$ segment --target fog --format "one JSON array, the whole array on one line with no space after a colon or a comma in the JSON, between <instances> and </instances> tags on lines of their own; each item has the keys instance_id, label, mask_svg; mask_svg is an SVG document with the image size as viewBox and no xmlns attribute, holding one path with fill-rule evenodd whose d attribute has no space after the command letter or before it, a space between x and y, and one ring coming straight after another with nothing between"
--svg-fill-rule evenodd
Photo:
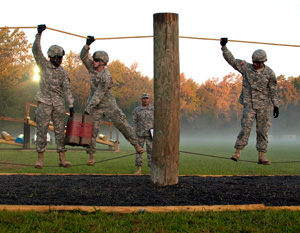
<instances>
[{"instance_id":1,"label":"fog","mask_svg":"<svg viewBox=\"0 0 300 233\"><path fill-rule=\"evenodd\" d=\"M202 127L192 124L188 125L184 124L186 125L181 125L180 134L180 144L188 144L203 143L207 142L211 143L216 142L223 142L230 143L234 145L236 138L240 130L240 125L236 125L235 127L225 128L216 129L215 125L206 125L204 130L200 128ZM271 122L274 124L270 127L269 134L269 142L300 142L300 132L298 124L292 129L283 129L276 124L276 122ZM21 134L24 134L24 124L20 122L16 122L0 121L0 132L4 131L8 133L13 137L16 137ZM256 127L254 122L250 136L249 143L256 143ZM103 134L110 138L110 127L103 125L100 129L99 133ZM124 145L129 144L124 137L120 131L119 134L119 138L120 146ZM112 129L112 139L116 141L117 130L114 126ZM35 133L35 127L31 127L30 134L31 140ZM51 131L49 131L50 136L54 139L54 133Z\"/></svg>"}]
</instances>

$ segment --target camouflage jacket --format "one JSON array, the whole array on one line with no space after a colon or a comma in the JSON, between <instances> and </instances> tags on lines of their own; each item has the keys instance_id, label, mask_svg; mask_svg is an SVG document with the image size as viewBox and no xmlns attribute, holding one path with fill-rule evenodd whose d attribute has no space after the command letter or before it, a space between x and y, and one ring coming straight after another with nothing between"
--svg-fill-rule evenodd
<instances>
[{"instance_id":1,"label":"camouflage jacket","mask_svg":"<svg viewBox=\"0 0 300 233\"><path fill-rule=\"evenodd\" d=\"M254 109L258 109L268 107L270 107L271 103L275 107L279 107L279 100L277 87L277 83L275 74L272 69L267 66L265 66L263 70L259 72L254 69L253 64L249 63L239 59L235 59L231 53L226 46L222 47L223 55L225 59L233 68L241 73L243 77L242 86L242 90L241 94L239 98L239 102L245 107L251 107Z\"/></svg>"},{"instance_id":2,"label":"camouflage jacket","mask_svg":"<svg viewBox=\"0 0 300 233\"><path fill-rule=\"evenodd\" d=\"M133 124L132 124L134 132L136 135L141 137L144 136L150 136L150 134L149 129L154 128L154 108L153 106L149 104L146 108L141 105L135 108L132 119Z\"/></svg>"},{"instance_id":3,"label":"camouflage jacket","mask_svg":"<svg viewBox=\"0 0 300 233\"><path fill-rule=\"evenodd\" d=\"M84 46L81 51L80 56L80 57L87 69L89 73L90 79L90 95L87 102L87 106L85 110L85 111L89 113L92 108L99 108L99 104L104 101L106 95L114 85L111 74L105 66L101 72L97 72L92 66L93 60L90 58L88 50Z\"/></svg>"},{"instance_id":4,"label":"camouflage jacket","mask_svg":"<svg viewBox=\"0 0 300 233\"><path fill-rule=\"evenodd\" d=\"M41 79L39 83L39 89L35 97L35 100L49 105L57 106L65 104L64 99L65 98L69 108L73 107L74 98L73 97L70 88L70 80L67 72L62 66L56 67L48 60L44 56L42 52L40 43L41 35L37 34L35 40L33 44L32 50L35 60L40 71L40 77Z\"/></svg>"}]
</instances>

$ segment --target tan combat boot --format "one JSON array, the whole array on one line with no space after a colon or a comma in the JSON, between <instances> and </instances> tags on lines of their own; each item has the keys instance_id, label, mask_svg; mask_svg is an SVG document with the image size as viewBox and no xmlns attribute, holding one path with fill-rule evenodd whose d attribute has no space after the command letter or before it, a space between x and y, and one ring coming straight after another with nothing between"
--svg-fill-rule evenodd
<instances>
[{"instance_id":1,"label":"tan combat boot","mask_svg":"<svg viewBox=\"0 0 300 233\"><path fill-rule=\"evenodd\" d=\"M45 153L41 152L38 152L38 158L37 162L36 162L34 167L37 169L42 169L43 165L43 154Z\"/></svg>"},{"instance_id":2,"label":"tan combat boot","mask_svg":"<svg viewBox=\"0 0 300 233\"><path fill-rule=\"evenodd\" d=\"M240 158L241 152L243 150L236 148L236 150L234 154L232 155L231 159L234 161L238 162L239 158Z\"/></svg>"},{"instance_id":3,"label":"tan combat boot","mask_svg":"<svg viewBox=\"0 0 300 233\"><path fill-rule=\"evenodd\" d=\"M65 152L64 151L60 151L62 152L59 152L59 167L63 167L67 168L71 167L71 164L66 160L65 156Z\"/></svg>"},{"instance_id":4,"label":"tan combat boot","mask_svg":"<svg viewBox=\"0 0 300 233\"><path fill-rule=\"evenodd\" d=\"M87 166L94 166L95 162L95 155L94 154L90 154L89 161L88 159Z\"/></svg>"},{"instance_id":5,"label":"tan combat boot","mask_svg":"<svg viewBox=\"0 0 300 233\"><path fill-rule=\"evenodd\" d=\"M134 147L137 153L139 154L143 154L145 151L139 144L135 144Z\"/></svg>"},{"instance_id":6,"label":"tan combat boot","mask_svg":"<svg viewBox=\"0 0 300 233\"><path fill-rule=\"evenodd\" d=\"M141 174L141 166L137 166L138 170L134 173L135 175L140 174Z\"/></svg>"},{"instance_id":7,"label":"tan combat boot","mask_svg":"<svg viewBox=\"0 0 300 233\"><path fill-rule=\"evenodd\" d=\"M269 165L272 163L265 157L265 152L258 152L259 157L258 160L258 164Z\"/></svg>"}]
</instances>

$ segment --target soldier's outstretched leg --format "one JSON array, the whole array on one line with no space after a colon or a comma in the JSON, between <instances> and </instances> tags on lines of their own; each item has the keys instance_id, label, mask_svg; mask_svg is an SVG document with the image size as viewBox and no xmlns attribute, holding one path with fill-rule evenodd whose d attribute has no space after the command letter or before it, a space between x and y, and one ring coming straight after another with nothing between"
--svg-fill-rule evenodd
<instances>
[{"instance_id":1,"label":"soldier's outstretched leg","mask_svg":"<svg viewBox=\"0 0 300 233\"><path fill-rule=\"evenodd\" d=\"M137 153L141 154L145 152L145 150L138 144L138 140L136 136L134 134L132 128L129 124L124 113L121 110L116 104L115 101L112 101L112 102L109 109L106 109L104 113L106 117L108 117L112 122L117 129L123 134L127 141L129 141L134 147Z\"/></svg>"}]
</instances>

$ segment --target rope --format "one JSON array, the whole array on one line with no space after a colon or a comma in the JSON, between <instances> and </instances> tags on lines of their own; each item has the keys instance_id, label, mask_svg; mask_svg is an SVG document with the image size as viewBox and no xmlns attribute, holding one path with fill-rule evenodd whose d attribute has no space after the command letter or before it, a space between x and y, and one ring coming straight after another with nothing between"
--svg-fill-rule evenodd
<instances>
[{"instance_id":1,"label":"rope","mask_svg":"<svg viewBox=\"0 0 300 233\"><path fill-rule=\"evenodd\" d=\"M180 151L178 152L188 154L199 155L214 158L230 160L231 158L220 156L205 154L192 152L184 151ZM97 163L101 163L113 160L127 157L133 155L135 155L135 153L130 153L132 154L128 154L116 157L103 160L99 161L96 161L95 164ZM14 165L25 166L35 166L32 164L12 163L8 162L0 162L0 164ZM300 161L283 161L281 162L272 162L273 164L277 164L294 163L300 163ZM253 161L240 159L239 162L258 163L254 161ZM86 166L86 163L82 164L78 164L72 165L72 167L81 166ZM42 167L56 167L58 166L54 166L47 165L45 166Z\"/></svg>"},{"instance_id":2,"label":"rope","mask_svg":"<svg viewBox=\"0 0 300 233\"><path fill-rule=\"evenodd\" d=\"M154 36L130 36L128 37L115 37L101 38L95 38L95 40L104 40L119 39L126 39L141 38L150 38Z\"/></svg>"},{"instance_id":3,"label":"rope","mask_svg":"<svg viewBox=\"0 0 300 233\"><path fill-rule=\"evenodd\" d=\"M121 158L123 158L133 155L137 154L136 153L133 153L125 155L112 158L99 161L96 161L95 164L98 163L100 163L109 161ZM82 164L72 165L73 166L82 166L87 164L85 163L86 164Z\"/></svg>"},{"instance_id":4,"label":"rope","mask_svg":"<svg viewBox=\"0 0 300 233\"><path fill-rule=\"evenodd\" d=\"M223 159L231 160L231 158L219 156L205 154L190 152L184 151L180 151L178 152L189 154L200 155L208 157ZM292 163L300 163L300 161L283 161L281 162L271 162L275 164ZM254 163L258 163L254 161L244 160L240 159L239 162L245 162Z\"/></svg>"},{"instance_id":5,"label":"rope","mask_svg":"<svg viewBox=\"0 0 300 233\"><path fill-rule=\"evenodd\" d=\"M259 44L268 45L281 46L296 47L300 47L300 45L284 44L275 43L259 42L248 41L234 40L227 40L231 42L246 43ZM95 38L95 40L104 40L123 39L131 39L150 38L154 36L128 36L126 37L115 37L99 38ZM78 37L82 38L87 39L87 37L60 30L48 27L47 28L47 29L62 33ZM210 38L193 37L183 36L179 36L179 38L190 39L205 40L220 41L220 39ZM22 26L24 27L0 27L0 29L36 29L37 27L38 26L30 27L26 27Z\"/></svg>"},{"instance_id":6,"label":"rope","mask_svg":"<svg viewBox=\"0 0 300 233\"><path fill-rule=\"evenodd\" d=\"M132 153L130 154L124 155L112 158L99 161L94 162L96 163L100 163L109 161L121 158L123 158L133 155L137 154L136 153ZM34 164L26 164L18 163L4 162L0 162L0 164L12 165L27 166L34 166ZM82 164L78 164L72 165L72 167L81 166L86 166L86 163ZM49 165L45 165L42 167L57 167L59 166Z\"/></svg>"}]
</instances>

